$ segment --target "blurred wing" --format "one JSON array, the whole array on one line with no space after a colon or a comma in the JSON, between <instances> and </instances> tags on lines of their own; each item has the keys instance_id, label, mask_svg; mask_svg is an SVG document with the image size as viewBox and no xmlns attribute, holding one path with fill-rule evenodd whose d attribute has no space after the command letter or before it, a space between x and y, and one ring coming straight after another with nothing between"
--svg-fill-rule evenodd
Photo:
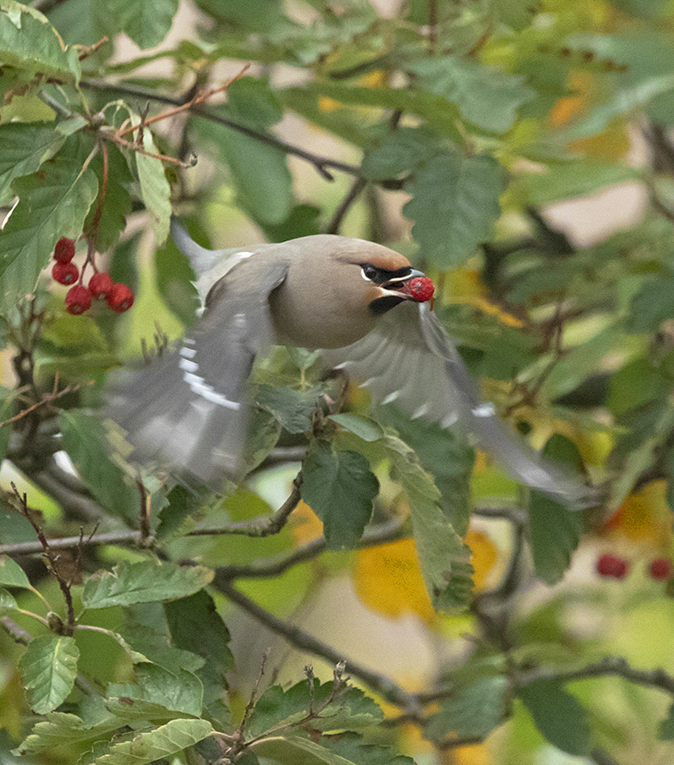
<instances>
[{"instance_id":1,"label":"blurred wing","mask_svg":"<svg viewBox=\"0 0 674 765\"><path fill-rule=\"evenodd\" d=\"M251 273L251 269L237 269L217 283L210 292L206 312L196 328L186 335L176 351L167 352L145 368L132 373L111 392L108 401L108 415L125 433L125 438L133 448L132 458L146 464L152 462L171 469L184 477L193 477L217 490L226 477L236 477L245 441L247 421L245 385L256 355L273 343L273 332L268 301L269 294L284 281L288 265L266 263L262 273Z\"/></svg>"},{"instance_id":2,"label":"blurred wing","mask_svg":"<svg viewBox=\"0 0 674 765\"><path fill-rule=\"evenodd\" d=\"M323 356L332 367L343 369L370 391L375 404L394 403L413 419L420 417L447 428L458 420L470 431L482 449L489 452L507 472L529 486L547 493L570 507L580 509L592 503L589 489L544 459L513 430L498 418L493 404L480 402L478 389L446 331L426 304L405 303L389 311L369 335L348 347L323 352Z\"/></svg>"}]
</instances>

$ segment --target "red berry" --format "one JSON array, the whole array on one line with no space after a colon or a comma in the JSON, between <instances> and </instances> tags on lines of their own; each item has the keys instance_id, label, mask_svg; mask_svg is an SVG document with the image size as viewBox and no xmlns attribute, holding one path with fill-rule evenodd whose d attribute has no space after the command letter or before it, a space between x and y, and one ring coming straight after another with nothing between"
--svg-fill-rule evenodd
<instances>
[{"instance_id":1,"label":"red berry","mask_svg":"<svg viewBox=\"0 0 674 765\"><path fill-rule=\"evenodd\" d=\"M53 256L56 261L63 263L67 263L71 261L75 254L75 242L71 239L62 236L56 243Z\"/></svg>"},{"instance_id":2,"label":"red berry","mask_svg":"<svg viewBox=\"0 0 674 765\"><path fill-rule=\"evenodd\" d=\"M113 283L112 279L108 273L100 272L93 275L90 280L88 285L92 296L96 299L103 300L107 298L113 287Z\"/></svg>"},{"instance_id":3,"label":"red berry","mask_svg":"<svg viewBox=\"0 0 674 765\"><path fill-rule=\"evenodd\" d=\"M120 313L124 312L132 306L134 301L134 296L132 291L127 285L120 283L114 283L106 299L109 306L113 311Z\"/></svg>"},{"instance_id":4,"label":"red berry","mask_svg":"<svg viewBox=\"0 0 674 765\"><path fill-rule=\"evenodd\" d=\"M87 311L91 306L91 294L88 288L82 285L74 285L68 292L65 299L66 309L67 312L74 315L79 315Z\"/></svg>"},{"instance_id":5,"label":"red berry","mask_svg":"<svg viewBox=\"0 0 674 765\"><path fill-rule=\"evenodd\" d=\"M52 266L52 277L58 282L65 285L75 284L79 276L79 271L75 263L58 261Z\"/></svg>"},{"instance_id":6,"label":"red berry","mask_svg":"<svg viewBox=\"0 0 674 765\"><path fill-rule=\"evenodd\" d=\"M672 564L670 560L663 558L657 558L650 563L649 572L652 579L657 580L662 580L669 579L672 574Z\"/></svg>"},{"instance_id":7,"label":"red berry","mask_svg":"<svg viewBox=\"0 0 674 765\"><path fill-rule=\"evenodd\" d=\"M409 283L409 289L412 296L417 302L425 302L431 299L434 293L434 286L432 280L427 277L418 277L413 279Z\"/></svg>"},{"instance_id":8,"label":"red berry","mask_svg":"<svg viewBox=\"0 0 674 765\"><path fill-rule=\"evenodd\" d=\"M626 576L628 568L627 560L608 553L604 553L598 558L596 564L596 570L599 575L605 577L612 577L618 579L622 579Z\"/></svg>"}]
</instances>

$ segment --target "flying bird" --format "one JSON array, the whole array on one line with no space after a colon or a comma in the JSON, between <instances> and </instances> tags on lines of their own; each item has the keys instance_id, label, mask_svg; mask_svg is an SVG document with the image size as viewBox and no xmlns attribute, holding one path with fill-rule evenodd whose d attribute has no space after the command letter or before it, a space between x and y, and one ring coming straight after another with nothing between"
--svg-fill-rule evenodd
<instances>
[{"instance_id":1,"label":"flying bird","mask_svg":"<svg viewBox=\"0 0 674 765\"><path fill-rule=\"evenodd\" d=\"M370 391L373 404L395 403L408 416L438 423L446 429L458 421L510 475L576 510L591 504L591 489L541 457L516 432L498 418L493 404L480 401L477 385L465 367L448 334L429 306L432 283L400 254L384 246L359 239L332 235L314 235L280 243L260 244L250 249L208 250L195 243L174 219L170 229L175 243L189 259L197 277L196 286L202 302L202 316L173 352L167 352L118 386L109 396L108 415L122 428L139 462L153 461L217 490L226 478L238 477L247 429L246 383L256 356L266 353L274 343L320 350L327 366L340 369Z\"/></svg>"}]
</instances>

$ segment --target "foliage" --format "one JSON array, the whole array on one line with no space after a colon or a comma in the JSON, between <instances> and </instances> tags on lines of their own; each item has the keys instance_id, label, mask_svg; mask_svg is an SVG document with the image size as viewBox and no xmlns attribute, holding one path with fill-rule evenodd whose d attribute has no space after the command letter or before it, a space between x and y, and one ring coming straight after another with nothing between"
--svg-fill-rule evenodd
<instances>
[{"instance_id":1,"label":"foliage","mask_svg":"<svg viewBox=\"0 0 674 765\"><path fill-rule=\"evenodd\" d=\"M670 761L674 736L674 665L670 652L672 582L653 582L644 572L650 559L671 558L674 485L674 140L674 10L667 0L545 0L535 4L509 0L403 0L385 13L370 0L36 0L0 0L0 342L5 349L0 392L0 486L0 762L55 763L303 763L400 765L450 749L464 762L553 762L557 749L588 762ZM389 403L370 413L363 392L323 373L317 353L280 347L258 362L253 373L246 476L220 497L124 459L119 436L98 414L117 368L162 353L195 319L194 275L168 236L171 214L178 214L201 244L226 247L333 232L379 241L404 253L437 283L435 310L488 399L535 445L600 488L600 506L580 513L518 486L469 444L463 431L405 417ZM68 315L60 288L43 274L61 237L77 240L78 257L98 262L137 293L134 307L122 318L95 304L87 316ZM608 191L626 181L640 193L641 214L600 235L553 226L559 202ZM422 623L435 660L429 670L414 663L419 649L397 631L404 619ZM593 569L599 554L609 550L632 564L626 581L603 581ZM378 654L391 632L407 651L404 673ZM378 622L377 640L352 620L358 596ZM307 616L325 597L332 597L324 636ZM645 157L635 164L627 150L643 144ZM174 33L188 17L190 36Z\"/></svg>"}]
</instances>

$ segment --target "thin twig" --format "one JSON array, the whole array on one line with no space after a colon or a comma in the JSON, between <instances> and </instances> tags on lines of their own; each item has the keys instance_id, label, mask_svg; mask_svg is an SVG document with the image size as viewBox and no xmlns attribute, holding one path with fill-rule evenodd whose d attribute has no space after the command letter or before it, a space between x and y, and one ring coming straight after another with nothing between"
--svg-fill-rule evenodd
<instances>
[{"instance_id":1,"label":"thin twig","mask_svg":"<svg viewBox=\"0 0 674 765\"><path fill-rule=\"evenodd\" d=\"M69 385L60 391L48 394L39 401L10 418L4 421L0 422L0 428L18 421L46 403L50 403L72 392L79 390L79 384L75 384L73 385Z\"/></svg>"},{"instance_id":2,"label":"thin twig","mask_svg":"<svg viewBox=\"0 0 674 765\"><path fill-rule=\"evenodd\" d=\"M356 176L361 175L359 167L325 157L312 153L267 134L262 133L223 117L199 105L191 108L189 112L205 119L223 125L263 143L274 147L286 153L299 157L312 164L322 177L330 181L335 180L328 168ZM184 105L179 99L172 97L159 95L153 92L124 85L116 85L102 82L94 79L80 81L80 87L98 90L108 90L127 95L151 100L180 107Z\"/></svg>"},{"instance_id":3,"label":"thin twig","mask_svg":"<svg viewBox=\"0 0 674 765\"><path fill-rule=\"evenodd\" d=\"M325 234L337 234L344 219L347 213L367 184L367 181L361 177L356 177L348 192L342 200L325 230Z\"/></svg>"},{"instance_id":4,"label":"thin twig","mask_svg":"<svg viewBox=\"0 0 674 765\"><path fill-rule=\"evenodd\" d=\"M130 544L139 546L141 542L141 534L137 531L124 531L120 532L107 532L80 539L80 535L53 539L49 543L52 550L61 550L79 547L85 547L108 544L113 545L125 545ZM41 552L42 548L39 542L31 541L4 544L0 546L0 554L13 555L22 555L35 554Z\"/></svg>"},{"instance_id":5,"label":"thin twig","mask_svg":"<svg viewBox=\"0 0 674 765\"><path fill-rule=\"evenodd\" d=\"M414 713L418 712L418 702L415 695L408 693L391 679L364 667L342 655L330 646L297 627L277 618L235 588L226 580L218 580L215 585L226 597L275 633L280 635L294 647L323 658L335 665L344 662L349 673L363 682L388 701L406 710Z\"/></svg>"},{"instance_id":6,"label":"thin twig","mask_svg":"<svg viewBox=\"0 0 674 765\"><path fill-rule=\"evenodd\" d=\"M0 619L0 625L16 643L27 646L32 640L32 635L7 616L2 616Z\"/></svg>"}]
</instances>

